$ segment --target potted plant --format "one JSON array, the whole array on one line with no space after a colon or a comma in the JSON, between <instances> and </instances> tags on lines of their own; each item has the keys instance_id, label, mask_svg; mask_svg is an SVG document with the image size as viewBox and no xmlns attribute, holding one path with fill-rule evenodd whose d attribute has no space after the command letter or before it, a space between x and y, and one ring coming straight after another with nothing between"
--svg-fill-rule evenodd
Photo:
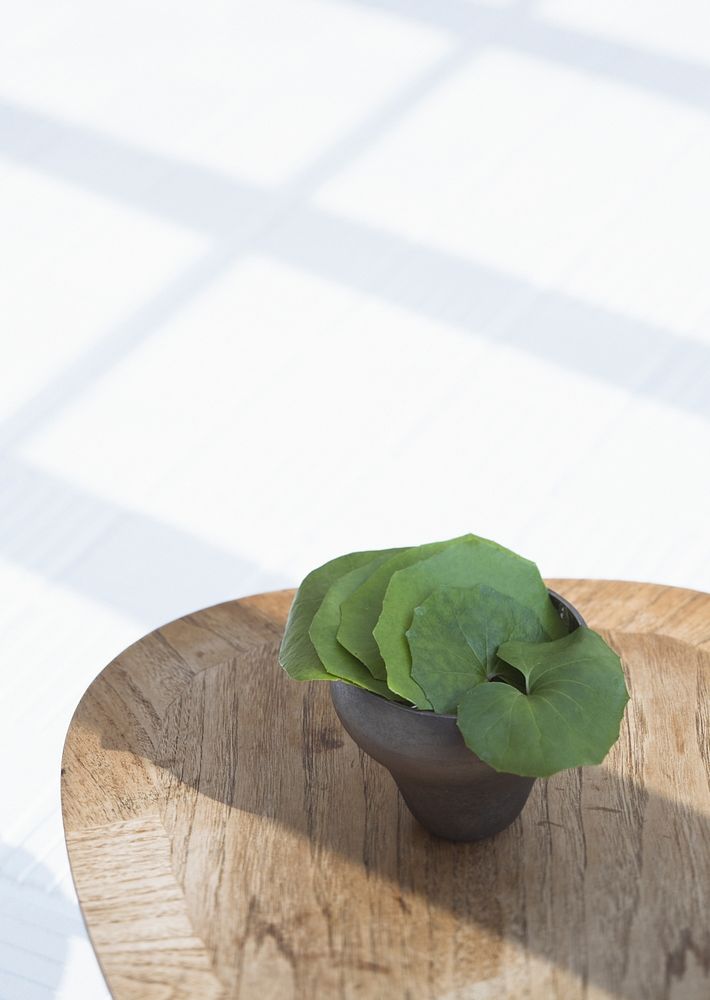
<instances>
[{"instance_id":1,"label":"potted plant","mask_svg":"<svg viewBox=\"0 0 710 1000\"><path fill-rule=\"evenodd\" d=\"M331 681L334 706L344 727L365 752L389 769L413 815L431 832L451 840L474 840L492 835L512 823L524 805L535 779L577 766L600 763L617 738L628 695L619 657L563 597L548 591L535 564L493 542L471 534L415 547L349 553L313 570L300 584L289 614L278 660L293 679Z\"/></svg>"}]
</instances>

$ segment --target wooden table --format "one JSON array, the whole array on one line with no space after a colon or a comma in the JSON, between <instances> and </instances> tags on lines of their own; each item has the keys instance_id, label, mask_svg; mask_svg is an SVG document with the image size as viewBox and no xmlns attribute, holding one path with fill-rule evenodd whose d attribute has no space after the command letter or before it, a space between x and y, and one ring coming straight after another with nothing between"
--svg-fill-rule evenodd
<instances>
[{"instance_id":1,"label":"wooden table","mask_svg":"<svg viewBox=\"0 0 710 1000\"><path fill-rule=\"evenodd\" d=\"M387 773L359 751L338 725L325 683L292 683L277 665L276 655L292 592L271 593L228 603L177 620L137 642L106 668L86 691L68 731L62 769L64 825L73 874L92 941L110 988L118 1000L236 998L322 1000L330 998L472 1000L600 997L685 999L710 997L710 595L646 584L558 580L549 583L577 605L592 626L604 632L623 658L632 697L619 741L603 766L562 773L537 783L522 816L512 827L488 842L460 846L432 838L411 819Z\"/></svg>"}]
</instances>

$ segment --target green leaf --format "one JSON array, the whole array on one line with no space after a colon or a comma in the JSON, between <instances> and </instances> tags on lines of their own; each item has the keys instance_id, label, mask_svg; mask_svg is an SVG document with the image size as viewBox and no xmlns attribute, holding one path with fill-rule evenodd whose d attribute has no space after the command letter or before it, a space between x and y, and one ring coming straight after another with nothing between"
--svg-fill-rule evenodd
<instances>
[{"instance_id":1,"label":"green leaf","mask_svg":"<svg viewBox=\"0 0 710 1000\"><path fill-rule=\"evenodd\" d=\"M279 662L291 677L298 680L324 679L332 681L332 675L327 673L308 634L312 620L328 590L336 580L357 567L365 565L380 555L381 550L350 553L336 558L315 569L305 577L298 589L289 613L279 653Z\"/></svg>"},{"instance_id":2,"label":"green leaf","mask_svg":"<svg viewBox=\"0 0 710 1000\"><path fill-rule=\"evenodd\" d=\"M470 689L463 697L458 710L458 725L468 747L497 771L544 778L564 769L600 763L617 738L628 695L619 657L595 631L581 627L562 638L547 643L505 642L498 650L498 655L525 676L527 693L523 693L506 683L484 683Z\"/></svg>"},{"instance_id":3,"label":"green leaf","mask_svg":"<svg viewBox=\"0 0 710 1000\"><path fill-rule=\"evenodd\" d=\"M496 652L501 643L514 639L538 642L550 639L536 615L516 600L485 585L478 585L468 588L445 588L435 591L419 606L414 609L412 624L406 634L410 646L412 661L411 675L437 713L454 713L464 693L473 686L501 673L505 666L500 663Z\"/></svg>"},{"instance_id":4,"label":"green leaf","mask_svg":"<svg viewBox=\"0 0 710 1000\"><path fill-rule=\"evenodd\" d=\"M379 565L401 549L389 549L369 562L350 571L336 580L327 591L309 627L309 637L326 671L335 678L343 679L391 700L398 700L397 695L390 691L385 681L375 679L366 667L337 641L337 632L340 622L340 608L343 601L372 574Z\"/></svg>"},{"instance_id":5,"label":"green leaf","mask_svg":"<svg viewBox=\"0 0 710 1000\"><path fill-rule=\"evenodd\" d=\"M405 632L411 625L414 608L422 604L430 594L442 587L469 587L482 583L516 600L535 614L549 637L556 638L565 634L566 629L550 600L548 592L535 564L492 541L470 535L428 559L393 574L385 593L380 616L374 629L374 636L385 664L387 684L391 689L421 709L431 707L421 688L411 676L411 656ZM386 562L378 572L383 572Z\"/></svg>"},{"instance_id":6,"label":"green leaf","mask_svg":"<svg viewBox=\"0 0 710 1000\"><path fill-rule=\"evenodd\" d=\"M470 535L450 540L406 548L379 566L375 572L341 604L341 621L337 636L339 642L365 665L377 679L386 679L385 666L377 643L372 634L381 612L384 595L393 573L458 543L464 538L475 537Z\"/></svg>"}]
</instances>

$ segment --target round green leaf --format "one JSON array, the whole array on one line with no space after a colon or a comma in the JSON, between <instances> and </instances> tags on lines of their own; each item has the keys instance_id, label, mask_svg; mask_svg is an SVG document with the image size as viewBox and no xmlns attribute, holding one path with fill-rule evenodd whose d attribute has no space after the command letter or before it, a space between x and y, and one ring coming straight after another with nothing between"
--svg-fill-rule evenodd
<instances>
[{"instance_id":1,"label":"round green leaf","mask_svg":"<svg viewBox=\"0 0 710 1000\"><path fill-rule=\"evenodd\" d=\"M489 540L472 536L467 537L428 559L393 574L385 593L380 616L374 629L374 636L385 664L387 683L391 689L421 709L431 707L421 688L411 676L411 657L406 633L412 622L414 608L420 605L436 590L443 587L469 587L479 584L485 584L516 600L535 614L549 637L556 638L565 634L566 629L550 600L547 589L534 563Z\"/></svg>"},{"instance_id":2,"label":"round green leaf","mask_svg":"<svg viewBox=\"0 0 710 1000\"><path fill-rule=\"evenodd\" d=\"M339 578L330 586L313 618L309 631L309 636L321 662L332 678L343 679L391 700L397 700L397 696L391 692L384 681L376 679L363 664L337 641L337 632L340 622L340 608L343 600L371 575L378 566L398 550L386 550L376 558L367 563L352 570Z\"/></svg>"},{"instance_id":3,"label":"round green leaf","mask_svg":"<svg viewBox=\"0 0 710 1000\"><path fill-rule=\"evenodd\" d=\"M495 653L502 642L515 639L537 642L549 639L537 616L529 609L510 597L483 584L468 588L443 588L436 591L414 610L412 624L406 634L410 646L412 661L411 675L435 710L440 713L454 712L465 692L500 672L500 661Z\"/></svg>"},{"instance_id":4,"label":"round green leaf","mask_svg":"<svg viewBox=\"0 0 710 1000\"><path fill-rule=\"evenodd\" d=\"M314 570L305 577L298 589L290 609L279 653L279 662L291 677L298 680L324 679L332 681L332 676L327 673L308 634L312 620L330 586L339 578L353 569L366 564L380 556L382 550L349 553L333 559Z\"/></svg>"},{"instance_id":5,"label":"round green leaf","mask_svg":"<svg viewBox=\"0 0 710 1000\"><path fill-rule=\"evenodd\" d=\"M619 657L597 633L587 628L579 628L563 638L546 643L506 642L499 647L498 656L519 671L525 678L527 694L506 683L492 682L479 684L464 695L458 709L458 725L468 747L496 770L528 776L545 777L564 769L601 762L617 738L628 694Z\"/></svg>"},{"instance_id":6,"label":"round green leaf","mask_svg":"<svg viewBox=\"0 0 710 1000\"><path fill-rule=\"evenodd\" d=\"M337 636L339 642L368 668L375 678L385 679L385 666L377 643L372 634L381 612L384 595L393 573L460 542L461 537L449 540L403 549L379 566L374 573L345 600L341 607L341 621ZM467 535L461 538L471 538L475 536Z\"/></svg>"}]
</instances>

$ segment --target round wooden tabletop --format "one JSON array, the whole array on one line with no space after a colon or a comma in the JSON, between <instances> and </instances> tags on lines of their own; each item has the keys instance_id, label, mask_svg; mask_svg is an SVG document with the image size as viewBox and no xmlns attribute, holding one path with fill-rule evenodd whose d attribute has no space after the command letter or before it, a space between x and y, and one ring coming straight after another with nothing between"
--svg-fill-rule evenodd
<instances>
[{"instance_id":1,"label":"round wooden tabletop","mask_svg":"<svg viewBox=\"0 0 710 1000\"><path fill-rule=\"evenodd\" d=\"M63 811L68 852L84 917L109 987L118 1000L231 998L267 1000L328 1000L332 998L440 1000L498 1000L502 998L703 998L710 997L710 595L648 584L549 580L622 655L631 697L620 739L602 766L568 771L536 784L521 817L498 837L475 844L454 844L431 837L409 816L388 773L361 753L343 731L332 709L327 684L290 682L275 658L293 592L263 594L189 615L151 633L124 652L95 679L78 706L66 739L62 770Z\"/></svg>"}]
</instances>

